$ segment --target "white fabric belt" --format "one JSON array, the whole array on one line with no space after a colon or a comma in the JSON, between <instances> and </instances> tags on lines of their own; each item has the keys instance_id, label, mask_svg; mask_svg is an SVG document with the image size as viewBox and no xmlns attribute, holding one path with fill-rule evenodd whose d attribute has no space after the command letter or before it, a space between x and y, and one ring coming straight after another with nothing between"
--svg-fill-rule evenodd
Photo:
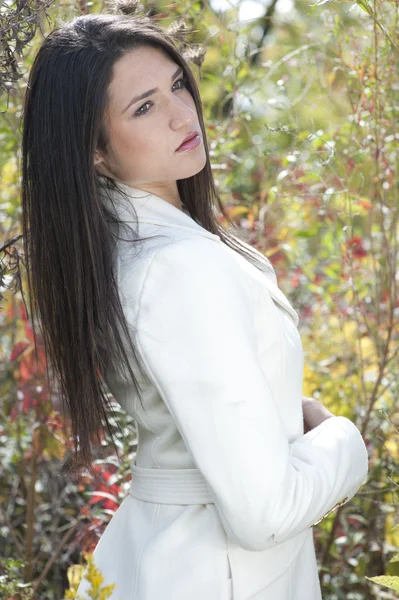
<instances>
[{"instance_id":1,"label":"white fabric belt","mask_svg":"<svg viewBox=\"0 0 399 600\"><path fill-rule=\"evenodd\" d=\"M190 504L205 504L214 503L210 493L209 487L201 472L196 468L184 469L146 468L135 465L134 458L131 463L132 479L129 494L138 499L150 502L165 504L175 504L179 505Z\"/></svg>"}]
</instances>

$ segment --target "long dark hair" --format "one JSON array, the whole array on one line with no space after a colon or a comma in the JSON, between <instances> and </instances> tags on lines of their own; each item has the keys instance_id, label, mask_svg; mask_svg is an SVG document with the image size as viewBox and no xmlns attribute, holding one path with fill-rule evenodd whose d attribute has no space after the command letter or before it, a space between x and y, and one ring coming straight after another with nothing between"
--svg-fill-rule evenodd
<instances>
[{"instance_id":1,"label":"long dark hair","mask_svg":"<svg viewBox=\"0 0 399 600\"><path fill-rule=\"evenodd\" d=\"M125 346L127 340L135 360L139 363L119 298L115 270L115 256L120 229L124 224L101 203L100 180L94 166L94 150L111 151L104 117L108 101L108 90L115 62L127 52L146 44L162 49L183 68L189 90L194 98L207 156L206 166L194 176L177 181L180 197L194 219L232 248L259 262L259 268L265 268L256 253L249 253L242 241L219 225L214 206L234 228L217 193L212 173L199 91L188 62L176 44L174 35L153 23L149 15L93 14L78 17L50 32L36 54L30 73L23 110L22 155L22 220L29 301L33 331L36 340L35 317L39 322L47 359L47 378L52 369L61 399L70 420L74 453L67 472L75 475L82 467L92 472L92 441L100 442L100 430L105 424L116 452L120 459L107 415L112 409L103 376L106 371L126 368L142 405L141 388L132 368ZM106 177L107 187L119 189L115 180ZM137 236L132 243L143 240Z\"/></svg>"}]
</instances>

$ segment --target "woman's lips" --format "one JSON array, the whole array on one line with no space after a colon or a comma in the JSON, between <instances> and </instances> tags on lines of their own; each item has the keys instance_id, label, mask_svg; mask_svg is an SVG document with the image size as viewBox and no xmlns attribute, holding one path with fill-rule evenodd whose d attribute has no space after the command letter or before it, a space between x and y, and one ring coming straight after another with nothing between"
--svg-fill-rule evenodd
<instances>
[{"instance_id":1,"label":"woman's lips","mask_svg":"<svg viewBox=\"0 0 399 600\"><path fill-rule=\"evenodd\" d=\"M190 150L198 146L201 142L201 138L199 134L196 134L190 139L179 147L176 151L179 152Z\"/></svg>"}]
</instances>

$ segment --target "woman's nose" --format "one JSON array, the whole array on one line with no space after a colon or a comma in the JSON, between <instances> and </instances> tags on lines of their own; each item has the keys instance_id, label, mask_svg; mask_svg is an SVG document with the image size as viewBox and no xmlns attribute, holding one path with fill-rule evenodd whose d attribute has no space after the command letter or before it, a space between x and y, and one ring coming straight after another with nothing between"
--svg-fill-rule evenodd
<instances>
[{"instance_id":1,"label":"woman's nose","mask_svg":"<svg viewBox=\"0 0 399 600\"><path fill-rule=\"evenodd\" d=\"M180 98L175 98L170 103L171 119L175 127L187 126L198 121L196 111L192 106L190 106L184 101Z\"/></svg>"}]
</instances>

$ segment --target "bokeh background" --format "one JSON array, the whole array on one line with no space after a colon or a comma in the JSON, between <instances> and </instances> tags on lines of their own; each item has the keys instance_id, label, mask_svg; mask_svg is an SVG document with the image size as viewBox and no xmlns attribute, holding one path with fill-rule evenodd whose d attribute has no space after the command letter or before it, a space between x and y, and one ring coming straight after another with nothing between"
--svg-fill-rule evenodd
<instances>
[{"instance_id":1,"label":"bokeh background","mask_svg":"<svg viewBox=\"0 0 399 600\"><path fill-rule=\"evenodd\" d=\"M268 257L276 270L279 285L300 315L299 327L305 352L304 395L316 397L335 413L352 419L363 434L371 458L368 480L351 502L329 515L313 528L324 600L398 599L399 585L399 376L399 274L398 245L399 183L399 6L397 1L292 0L202 1L180 0L176 3L157 1L140 4L165 28L186 24L191 29L192 65L201 91L214 175L221 198L236 226L238 234ZM111 450L105 430L95 458L96 477L83 475L74 481L61 470L72 448L55 389L50 390L45 374L46 358L39 339L36 356L25 292L26 288L21 234L20 171L21 111L30 65L44 37L59 21L112 9L113 2L93 0L21 0L16 3L0 0L0 598L7 600L60 600L73 597L85 565L102 532L127 493L130 483L130 462L136 450L135 424L115 402L111 424L124 461L120 464ZM93 571L93 598L108 598L106 589L100 597L101 577Z\"/></svg>"}]
</instances>

